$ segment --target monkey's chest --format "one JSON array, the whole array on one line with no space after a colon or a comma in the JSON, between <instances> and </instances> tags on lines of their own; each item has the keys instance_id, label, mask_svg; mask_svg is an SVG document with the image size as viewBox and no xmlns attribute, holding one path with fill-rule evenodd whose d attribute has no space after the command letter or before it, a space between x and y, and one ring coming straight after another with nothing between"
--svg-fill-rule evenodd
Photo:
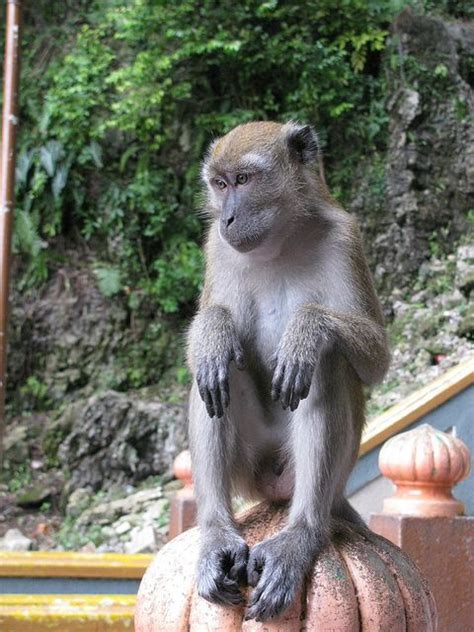
<instances>
[{"instance_id":1,"label":"monkey's chest","mask_svg":"<svg viewBox=\"0 0 474 632\"><path fill-rule=\"evenodd\" d=\"M255 317L253 331L253 338L257 355L264 364L268 365L274 357L283 334L290 320L299 307L308 302L308 298L302 293L293 292L287 285L281 284L270 291L263 286L255 296L254 309Z\"/></svg>"}]
</instances>

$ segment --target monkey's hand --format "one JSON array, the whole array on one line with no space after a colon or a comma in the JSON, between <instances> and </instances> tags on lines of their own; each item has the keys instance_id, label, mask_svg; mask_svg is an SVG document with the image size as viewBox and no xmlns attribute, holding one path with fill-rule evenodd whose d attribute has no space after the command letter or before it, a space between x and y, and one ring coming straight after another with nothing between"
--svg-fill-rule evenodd
<instances>
[{"instance_id":1,"label":"monkey's hand","mask_svg":"<svg viewBox=\"0 0 474 632\"><path fill-rule=\"evenodd\" d=\"M201 324L203 330L201 339L197 341L196 366L196 379L199 392L210 417L221 418L229 404L229 372L230 363L234 360L239 370L244 368L243 350L231 318L227 311L222 308L214 308Z\"/></svg>"},{"instance_id":2,"label":"monkey's hand","mask_svg":"<svg viewBox=\"0 0 474 632\"><path fill-rule=\"evenodd\" d=\"M274 371L272 383L272 399L276 401L281 400L284 409L289 407L291 411L295 411L301 400L308 396L316 363L318 344L318 338L314 329L314 324L311 320L310 314L302 311L292 319L283 335L276 353L276 367Z\"/></svg>"}]
</instances>

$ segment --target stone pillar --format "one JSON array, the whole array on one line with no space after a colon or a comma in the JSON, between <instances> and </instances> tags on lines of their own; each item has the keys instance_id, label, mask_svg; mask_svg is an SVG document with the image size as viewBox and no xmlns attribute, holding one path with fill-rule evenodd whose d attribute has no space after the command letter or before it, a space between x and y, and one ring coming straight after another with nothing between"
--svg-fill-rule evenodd
<instances>
[{"instance_id":1,"label":"stone pillar","mask_svg":"<svg viewBox=\"0 0 474 632\"><path fill-rule=\"evenodd\" d=\"M398 435L387 441L380 453L379 464L382 474L392 480L396 488L395 495L384 502L383 514L372 514L370 521L370 528L399 546L415 561L429 582L437 604L440 631L467 632L473 630L474 620L474 517L464 516L464 505L454 498L451 492L453 486L468 476L470 468L470 453L463 442L451 435L437 430L428 425L423 425L413 430Z\"/></svg>"},{"instance_id":2,"label":"stone pillar","mask_svg":"<svg viewBox=\"0 0 474 632\"><path fill-rule=\"evenodd\" d=\"M191 459L189 450L185 450L178 455L175 460L173 470L177 479L183 482L183 488L178 491L171 501L170 514L169 539L172 539L184 531L195 525L197 512L196 503L194 492L191 468Z\"/></svg>"}]
</instances>

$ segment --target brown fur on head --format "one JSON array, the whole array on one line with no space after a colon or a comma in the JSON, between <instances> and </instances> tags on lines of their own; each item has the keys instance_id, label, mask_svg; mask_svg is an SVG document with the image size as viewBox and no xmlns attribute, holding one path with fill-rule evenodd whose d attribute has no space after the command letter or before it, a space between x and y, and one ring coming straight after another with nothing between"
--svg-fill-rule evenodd
<instances>
[{"instance_id":1,"label":"brown fur on head","mask_svg":"<svg viewBox=\"0 0 474 632\"><path fill-rule=\"evenodd\" d=\"M203 165L202 176L208 188L208 210L219 223L219 231L222 238L238 251L247 252L256 249L271 237L288 229L288 225L293 218L314 213L322 202L328 199L326 185L320 175L320 153L317 135L311 127L294 122L283 124L271 122L252 122L237 127L212 143Z\"/></svg>"},{"instance_id":2,"label":"brown fur on head","mask_svg":"<svg viewBox=\"0 0 474 632\"><path fill-rule=\"evenodd\" d=\"M292 122L284 124L263 121L243 124L238 126L222 137L217 139L211 144L204 163L203 176L206 177L208 167L215 170L228 167L239 168L246 165L245 158L248 153L259 155L263 160L288 162L293 159L302 165L313 165L317 163L319 156L319 145L316 133L310 126Z\"/></svg>"}]
</instances>

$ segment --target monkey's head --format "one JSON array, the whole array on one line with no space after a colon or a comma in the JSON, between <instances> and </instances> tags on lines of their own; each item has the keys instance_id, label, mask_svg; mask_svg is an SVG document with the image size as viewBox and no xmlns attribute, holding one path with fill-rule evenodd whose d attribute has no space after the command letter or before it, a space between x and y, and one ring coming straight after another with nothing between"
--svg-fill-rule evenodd
<instances>
[{"instance_id":1,"label":"monkey's head","mask_svg":"<svg viewBox=\"0 0 474 632\"><path fill-rule=\"evenodd\" d=\"M314 199L314 187L325 188L318 175L319 161L319 147L316 133L310 126L291 122L284 124L269 122L252 122L237 127L223 137L213 142L204 161L202 175L208 191L208 209L218 224L220 237L241 253L261 250L265 246L279 247L291 231L294 220L306 212L311 190Z\"/></svg>"}]
</instances>

